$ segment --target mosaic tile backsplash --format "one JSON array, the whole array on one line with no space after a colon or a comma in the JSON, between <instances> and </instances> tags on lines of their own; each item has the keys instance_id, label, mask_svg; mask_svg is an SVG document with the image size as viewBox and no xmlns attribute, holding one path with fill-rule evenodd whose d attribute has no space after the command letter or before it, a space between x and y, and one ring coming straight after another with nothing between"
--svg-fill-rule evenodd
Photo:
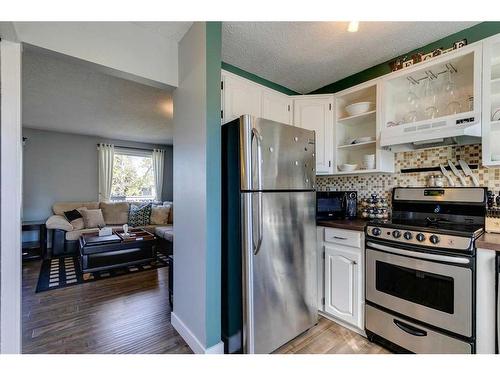
<instances>
[{"instance_id":1,"label":"mosaic tile backsplash","mask_svg":"<svg viewBox=\"0 0 500 375\"><path fill-rule=\"evenodd\" d=\"M358 192L358 199L369 197L373 192L385 198L390 202L392 189L399 186L406 187L422 187L427 185L427 181L430 175L437 175L442 173L435 172L400 173L401 169L413 168L436 167L440 164L447 165L448 158L458 164L458 159L463 159L470 165L474 164L479 165L479 169L472 171L478 178L481 186L487 187L497 194L500 190L500 168L482 168L481 151L481 144L452 146L395 153L395 174L383 174L348 176L318 176L316 180L318 190L354 190ZM452 174L456 186L460 186L459 180ZM473 186L470 177L466 177L467 183ZM444 182L447 187L447 181L445 177Z\"/></svg>"}]
</instances>

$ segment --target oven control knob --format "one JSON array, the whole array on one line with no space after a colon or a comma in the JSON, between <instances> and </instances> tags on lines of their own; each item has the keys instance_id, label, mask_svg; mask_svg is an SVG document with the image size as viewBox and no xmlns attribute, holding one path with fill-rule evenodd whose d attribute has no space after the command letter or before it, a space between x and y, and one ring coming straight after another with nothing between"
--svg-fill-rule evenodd
<instances>
[{"instance_id":1,"label":"oven control knob","mask_svg":"<svg viewBox=\"0 0 500 375\"><path fill-rule=\"evenodd\" d=\"M439 243L439 237L436 235L431 235L429 239L431 243L435 244Z\"/></svg>"},{"instance_id":2,"label":"oven control knob","mask_svg":"<svg viewBox=\"0 0 500 375\"><path fill-rule=\"evenodd\" d=\"M404 238L407 240L411 240L413 237L412 233L407 231L407 232L404 233Z\"/></svg>"},{"instance_id":3,"label":"oven control knob","mask_svg":"<svg viewBox=\"0 0 500 375\"><path fill-rule=\"evenodd\" d=\"M400 238L401 236L401 232L398 230L394 230L392 233L393 237L396 238Z\"/></svg>"},{"instance_id":4,"label":"oven control knob","mask_svg":"<svg viewBox=\"0 0 500 375\"><path fill-rule=\"evenodd\" d=\"M416 239L420 242L426 241L425 240L425 235L421 233L419 233L416 235Z\"/></svg>"},{"instance_id":5,"label":"oven control knob","mask_svg":"<svg viewBox=\"0 0 500 375\"><path fill-rule=\"evenodd\" d=\"M379 236L381 233L381 229L377 228L373 228L371 231L372 235L377 236Z\"/></svg>"}]
</instances>

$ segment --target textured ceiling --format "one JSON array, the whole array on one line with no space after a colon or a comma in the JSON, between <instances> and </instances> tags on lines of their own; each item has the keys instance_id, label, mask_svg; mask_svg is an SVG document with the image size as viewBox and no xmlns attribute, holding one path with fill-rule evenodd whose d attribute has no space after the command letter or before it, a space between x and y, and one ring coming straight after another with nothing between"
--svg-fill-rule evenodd
<instances>
[{"instance_id":1,"label":"textured ceiling","mask_svg":"<svg viewBox=\"0 0 500 375\"><path fill-rule=\"evenodd\" d=\"M261 77L301 93L307 93L417 48L474 25L478 22L360 22L359 32L353 33L346 32L347 22L223 22L222 60Z\"/></svg>"},{"instance_id":2,"label":"textured ceiling","mask_svg":"<svg viewBox=\"0 0 500 375\"><path fill-rule=\"evenodd\" d=\"M157 21L159 22L132 22L137 25L145 28L158 34L171 40L176 40L174 41L179 42L194 22L163 22Z\"/></svg>"},{"instance_id":3,"label":"textured ceiling","mask_svg":"<svg viewBox=\"0 0 500 375\"><path fill-rule=\"evenodd\" d=\"M172 119L172 100L171 93L166 91L102 73L92 67L70 60L60 55L43 53L27 49L23 54L23 125L27 127L79 134L91 135L115 139L155 143L172 143L173 126Z\"/></svg>"}]
</instances>

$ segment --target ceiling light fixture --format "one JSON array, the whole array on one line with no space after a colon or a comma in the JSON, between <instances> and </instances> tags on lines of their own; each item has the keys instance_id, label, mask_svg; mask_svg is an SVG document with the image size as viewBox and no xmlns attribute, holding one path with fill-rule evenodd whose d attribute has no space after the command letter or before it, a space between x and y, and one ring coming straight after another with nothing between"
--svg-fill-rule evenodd
<instances>
[{"instance_id":1,"label":"ceiling light fixture","mask_svg":"<svg viewBox=\"0 0 500 375\"><path fill-rule=\"evenodd\" d=\"M348 25L347 31L350 32L357 32L359 28L359 21L350 21Z\"/></svg>"}]
</instances>

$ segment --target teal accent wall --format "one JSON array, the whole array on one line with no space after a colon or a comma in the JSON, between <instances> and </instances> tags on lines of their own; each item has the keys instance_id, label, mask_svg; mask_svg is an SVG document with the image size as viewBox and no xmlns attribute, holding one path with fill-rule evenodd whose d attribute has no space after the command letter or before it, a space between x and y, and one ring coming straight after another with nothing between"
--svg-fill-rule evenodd
<instances>
[{"instance_id":1,"label":"teal accent wall","mask_svg":"<svg viewBox=\"0 0 500 375\"><path fill-rule=\"evenodd\" d=\"M206 347L208 348L219 343L221 339L221 126L220 122L221 104L220 76L221 70L222 22L206 22L206 135L207 139L206 148L206 200L207 204L206 213L206 274Z\"/></svg>"},{"instance_id":2,"label":"teal accent wall","mask_svg":"<svg viewBox=\"0 0 500 375\"><path fill-rule=\"evenodd\" d=\"M287 95L299 95L301 94L281 85L275 83L239 68L228 63L222 62L221 65L222 69L223 69L237 75L252 81Z\"/></svg>"},{"instance_id":3,"label":"teal accent wall","mask_svg":"<svg viewBox=\"0 0 500 375\"><path fill-rule=\"evenodd\" d=\"M389 62L394 60L399 57L407 55L410 56L417 52L427 53L437 48L449 48L456 41L466 38L469 44L470 44L493 35L500 33L500 22L484 22L453 34L412 51L410 51L387 61L340 80L311 92L308 94L319 94L334 93L348 88L381 76L391 72Z\"/></svg>"}]
</instances>

